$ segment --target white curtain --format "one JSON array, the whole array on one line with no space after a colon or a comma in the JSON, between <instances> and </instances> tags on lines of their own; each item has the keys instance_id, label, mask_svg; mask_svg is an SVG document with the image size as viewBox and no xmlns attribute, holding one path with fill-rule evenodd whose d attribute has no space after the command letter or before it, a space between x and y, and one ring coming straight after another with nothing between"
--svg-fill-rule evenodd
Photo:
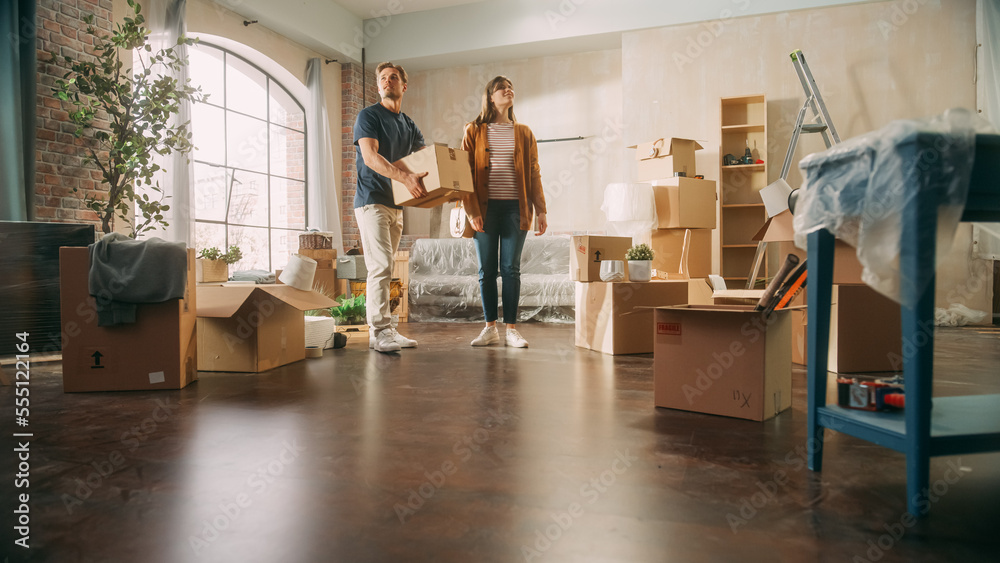
<instances>
[{"instance_id":1,"label":"white curtain","mask_svg":"<svg viewBox=\"0 0 1000 563\"><path fill-rule=\"evenodd\" d=\"M186 155L173 154L155 157L162 170L156 177L166 197L164 202L171 207L163 216L168 225L146 233L142 237L155 236L171 242L183 242L190 247L194 247L195 211L193 163L189 161L190 153ZM179 37L185 34L186 28L185 24L186 0L145 0L143 10L150 33L149 42L154 53L160 49L174 47ZM171 125L191 122L191 103L182 100L179 111ZM189 72L185 67L173 77L181 84L187 83ZM175 52L181 58L188 58L188 49L186 45L175 46Z\"/></svg>"},{"instance_id":2,"label":"white curtain","mask_svg":"<svg viewBox=\"0 0 1000 563\"><path fill-rule=\"evenodd\" d=\"M332 153L333 147L326 102L322 74L324 63L322 59L314 58L308 61L306 83L310 96L307 111L307 129L308 133L307 154L307 210L307 229L333 232L333 248L343 252L343 239L341 229L341 217L336 189L336 175Z\"/></svg>"}]
</instances>

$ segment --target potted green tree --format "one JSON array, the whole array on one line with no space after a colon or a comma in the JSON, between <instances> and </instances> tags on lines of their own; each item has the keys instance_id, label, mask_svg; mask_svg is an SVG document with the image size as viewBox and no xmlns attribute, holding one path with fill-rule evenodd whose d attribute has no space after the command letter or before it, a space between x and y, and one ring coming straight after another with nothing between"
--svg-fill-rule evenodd
<instances>
[{"instance_id":1,"label":"potted green tree","mask_svg":"<svg viewBox=\"0 0 1000 563\"><path fill-rule=\"evenodd\" d=\"M227 252L223 253L218 247L212 247L201 250L197 256L196 269L196 282L201 283L226 282L229 278L229 266L243 259L242 250L237 246L230 246Z\"/></svg>"},{"instance_id":2,"label":"potted green tree","mask_svg":"<svg viewBox=\"0 0 1000 563\"><path fill-rule=\"evenodd\" d=\"M654 255L653 251L647 244L642 243L629 247L625 257L628 262L628 274L630 281L637 282L650 281L651 277L651 265Z\"/></svg>"},{"instance_id":3,"label":"potted green tree","mask_svg":"<svg viewBox=\"0 0 1000 563\"><path fill-rule=\"evenodd\" d=\"M201 90L157 71L168 69L175 72L188 64L177 55L176 46L194 44L195 40L182 37L174 47L153 51L148 39L150 31L145 27L140 5L134 0L126 0L135 17L125 17L111 35L98 35L92 13L83 18L93 42L92 56L77 59L52 53L52 58L45 63L69 67L62 79L56 81L52 90L54 97L71 106L68 119L76 126L74 137L84 138L84 162L97 167L108 192L84 193L85 206L98 214L103 234L111 233L116 216L130 225L132 237L166 223L163 213L171 207L164 202L163 190L153 176L161 169L153 157L174 152L185 154L193 148L187 123L176 124L181 100L204 101ZM136 66L127 71L120 57L133 57Z\"/></svg>"}]
</instances>

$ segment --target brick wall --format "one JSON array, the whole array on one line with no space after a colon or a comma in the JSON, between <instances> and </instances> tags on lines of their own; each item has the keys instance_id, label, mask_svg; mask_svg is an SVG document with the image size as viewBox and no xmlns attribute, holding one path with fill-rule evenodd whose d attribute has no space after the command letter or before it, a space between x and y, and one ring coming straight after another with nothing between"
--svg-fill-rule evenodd
<instances>
[{"instance_id":1,"label":"brick wall","mask_svg":"<svg viewBox=\"0 0 1000 563\"><path fill-rule=\"evenodd\" d=\"M111 33L112 0L39 0L36 17L37 36L36 45L38 62L36 111L37 115L35 208L36 220L54 222L87 222L101 225L97 215L83 206L84 195L106 196L107 191L101 183L99 171L92 167L84 167L81 158L84 140L73 137L75 126L69 122L68 106L52 97L51 88L67 69L65 64L48 64L53 51L60 57L66 55L76 58L84 57L93 44L93 39L86 31L82 18L89 13L95 16L94 26L102 33Z\"/></svg>"},{"instance_id":2,"label":"brick wall","mask_svg":"<svg viewBox=\"0 0 1000 563\"><path fill-rule=\"evenodd\" d=\"M363 102L362 97L362 75L360 65L345 62L342 66L342 196L341 207L343 211L342 226L344 245L347 250L361 246L360 236L354 214L354 200L357 182L356 165L356 150L353 143L353 129L358 112L366 105L372 105L379 100L378 90L374 73L375 65L370 65L365 86L366 94ZM412 235L403 235L398 250L410 250L417 237Z\"/></svg>"}]
</instances>

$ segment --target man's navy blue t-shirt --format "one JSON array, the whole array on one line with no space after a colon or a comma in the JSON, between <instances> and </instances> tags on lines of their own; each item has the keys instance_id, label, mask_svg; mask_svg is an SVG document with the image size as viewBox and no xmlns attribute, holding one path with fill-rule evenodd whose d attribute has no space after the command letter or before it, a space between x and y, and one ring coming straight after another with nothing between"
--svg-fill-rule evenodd
<instances>
[{"instance_id":1,"label":"man's navy blue t-shirt","mask_svg":"<svg viewBox=\"0 0 1000 563\"><path fill-rule=\"evenodd\" d=\"M379 143L378 153L391 163L396 161L425 146L423 136L413 121L402 112L397 114L378 103L360 110L354 128L354 144L356 148L357 188L354 203L355 208L371 204L379 204L399 209L394 201L390 179L375 172L365 164L358 142L360 138L375 138Z\"/></svg>"}]
</instances>

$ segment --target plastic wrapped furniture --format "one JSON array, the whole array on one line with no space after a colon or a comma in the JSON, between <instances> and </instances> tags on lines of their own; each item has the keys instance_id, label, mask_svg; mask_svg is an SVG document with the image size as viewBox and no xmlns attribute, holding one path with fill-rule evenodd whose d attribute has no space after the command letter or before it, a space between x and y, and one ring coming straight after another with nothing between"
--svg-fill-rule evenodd
<instances>
[{"instance_id":1,"label":"plastic wrapped furniture","mask_svg":"<svg viewBox=\"0 0 1000 563\"><path fill-rule=\"evenodd\" d=\"M814 472L822 469L824 429L832 429L904 453L907 467L907 509L913 516L923 516L928 508L929 457L1000 450L1000 395L941 397L932 400L934 333L934 270L937 239L952 236L958 221L1000 222L1000 135L975 134L973 128L961 127L962 116L945 116L945 121L895 123L861 141L847 142L802 161L806 179L796 210L796 240L807 239L809 262L808 323L808 463ZM907 401L903 413L859 411L826 404L827 364L835 231L841 235L858 234L859 257L882 255L888 276L872 275L865 282L896 296L902 305L903 372ZM894 203L886 204L887 191L891 191Z\"/></svg>"},{"instance_id":2,"label":"plastic wrapped furniture","mask_svg":"<svg viewBox=\"0 0 1000 563\"><path fill-rule=\"evenodd\" d=\"M418 239L410 253L409 321L420 322L484 321L478 281L478 262L473 239ZM568 277L570 245L570 237L528 235L522 252L521 273L521 296L517 322L532 320L545 322L570 323L574 321L575 294L574 283ZM502 291L502 280L498 278L498 290Z\"/></svg>"}]
</instances>

